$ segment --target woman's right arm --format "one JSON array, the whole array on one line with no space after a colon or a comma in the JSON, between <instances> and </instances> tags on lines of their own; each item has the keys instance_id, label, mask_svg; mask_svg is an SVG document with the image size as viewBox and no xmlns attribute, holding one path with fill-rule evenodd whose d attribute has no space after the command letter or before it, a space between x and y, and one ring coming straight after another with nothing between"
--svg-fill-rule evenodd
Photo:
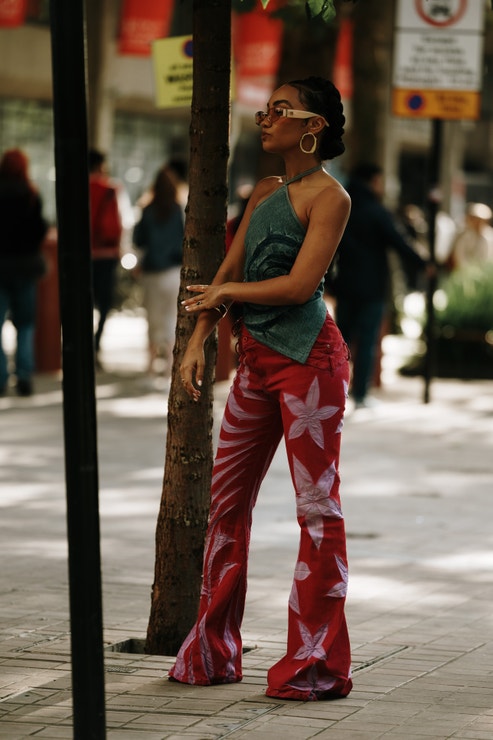
<instances>
[{"instance_id":1,"label":"woman's right arm","mask_svg":"<svg viewBox=\"0 0 493 740\"><path fill-rule=\"evenodd\" d=\"M188 343L180 368L180 375L185 391L197 402L199 398L205 367L205 355L204 348L205 342L222 317L220 310L212 309L201 311L197 316L195 327ZM229 251L220 266L211 284L221 284L230 280L242 280L244 259L242 246L238 247L240 241L235 238Z\"/></svg>"},{"instance_id":2,"label":"woman's right arm","mask_svg":"<svg viewBox=\"0 0 493 740\"><path fill-rule=\"evenodd\" d=\"M180 373L183 385L188 394L196 401L200 398L200 386L202 385L205 365L204 343L221 319L221 313L217 309L202 310L198 315L194 330L189 340L180 368ZM227 282L242 282L244 277L244 241L251 214L257 202L263 195L266 188L265 181L261 181L254 190L230 247L211 284L218 285Z\"/></svg>"}]
</instances>

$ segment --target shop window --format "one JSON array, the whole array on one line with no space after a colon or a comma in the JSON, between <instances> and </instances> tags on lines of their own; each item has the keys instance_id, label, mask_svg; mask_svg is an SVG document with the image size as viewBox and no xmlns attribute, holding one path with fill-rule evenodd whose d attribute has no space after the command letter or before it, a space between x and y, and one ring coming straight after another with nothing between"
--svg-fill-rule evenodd
<instances>
[{"instance_id":1,"label":"shop window","mask_svg":"<svg viewBox=\"0 0 493 740\"><path fill-rule=\"evenodd\" d=\"M173 155L188 159L188 121L175 122L117 111L115 115L115 124L112 151L109 157L112 176L120 180L126 189L132 203L135 204L141 196L152 184L158 169Z\"/></svg>"},{"instance_id":2,"label":"shop window","mask_svg":"<svg viewBox=\"0 0 493 740\"><path fill-rule=\"evenodd\" d=\"M56 217L53 124L51 105L37 101L10 99L0 99L0 148L2 152L12 148L19 148L25 151L30 161L30 174L31 178L38 188L43 202L43 213L50 223L55 223Z\"/></svg>"}]
</instances>

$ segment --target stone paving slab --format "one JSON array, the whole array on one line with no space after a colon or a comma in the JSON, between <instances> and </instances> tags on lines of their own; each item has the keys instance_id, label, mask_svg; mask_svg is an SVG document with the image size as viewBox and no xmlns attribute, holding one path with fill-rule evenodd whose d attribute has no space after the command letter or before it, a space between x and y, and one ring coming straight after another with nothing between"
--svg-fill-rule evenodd
<instances>
[{"instance_id":1,"label":"stone paving slab","mask_svg":"<svg viewBox=\"0 0 493 740\"><path fill-rule=\"evenodd\" d=\"M350 583L347 614L353 649L354 690L346 700L316 703L282 702L265 697L267 668L282 655L286 637L287 603L297 546L297 526L284 453L279 451L262 489L254 516L248 596L244 622L244 680L241 684L209 687L184 686L165 679L173 658L114 651L121 643L138 645L146 633L152 579L154 532L161 490L166 424L166 387L143 377L143 338L120 322L102 358L107 370L97 378L104 617L107 737L112 740L172 740L348 738L493 740L493 533L490 514L493 485L493 382L433 381L431 404L422 404L422 381L386 374L378 408L347 414L341 467L350 567ZM73 737L65 520L63 441L60 377L40 376L36 381L37 394L30 399L0 398L0 651L0 739ZM216 386L217 420L229 384Z\"/></svg>"}]
</instances>

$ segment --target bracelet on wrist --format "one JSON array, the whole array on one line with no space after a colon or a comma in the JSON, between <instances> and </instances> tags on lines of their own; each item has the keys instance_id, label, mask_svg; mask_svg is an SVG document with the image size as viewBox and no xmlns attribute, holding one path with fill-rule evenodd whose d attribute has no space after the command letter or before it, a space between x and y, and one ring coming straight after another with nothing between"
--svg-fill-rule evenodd
<instances>
[{"instance_id":1,"label":"bracelet on wrist","mask_svg":"<svg viewBox=\"0 0 493 740\"><path fill-rule=\"evenodd\" d=\"M223 303L218 306L214 306L213 308L221 314L221 318L224 318L228 311L228 307Z\"/></svg>"}]
</instances>

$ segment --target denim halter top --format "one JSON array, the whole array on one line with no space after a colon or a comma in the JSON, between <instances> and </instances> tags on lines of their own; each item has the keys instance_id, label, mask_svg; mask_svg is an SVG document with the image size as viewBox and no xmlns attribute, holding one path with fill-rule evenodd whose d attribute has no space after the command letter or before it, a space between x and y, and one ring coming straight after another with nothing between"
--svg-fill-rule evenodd
<instances>
[{"instance_id":1,"label":"denim halter top","mask_svg":"<svg viewBox=\"0 0 493 740\"><path fill-rule=\"evenodd\" d=\"M303 242L306 231L296 214L290 202L287 185L321 168L317 166L287 181L257 206L252 213L245 239L245 282L256 282L289 274ZM308 301L301 305L272 306L248 303L243 303L243 318L245 327L258 341L288 357L301 363L305 362L328 314L323 298L323 280Z\"/></svg>"}]
</instances>

